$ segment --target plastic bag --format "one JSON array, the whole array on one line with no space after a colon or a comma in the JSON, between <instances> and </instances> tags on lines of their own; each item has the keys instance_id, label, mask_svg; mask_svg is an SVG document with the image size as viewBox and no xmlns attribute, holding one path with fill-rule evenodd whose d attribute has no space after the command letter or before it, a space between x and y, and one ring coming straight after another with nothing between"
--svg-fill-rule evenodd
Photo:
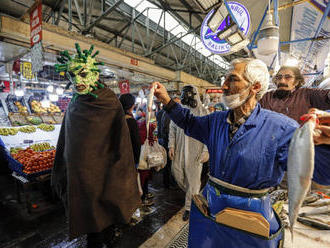
<instances>
[{"instance_id":1,"label":"plastic bag","mask_svg":"<svg viewBox=\"0 0 330 248\"><path fill-rule=\"evenodd\" d=\"M154 142L152 146L151 146L147 140L146 140L145 144L141 147L141 152L139 164L138 169L143 170L152 169L150 168L155 168L156 171L158 171L163 168L164 168L167 162L167 157L166 150L156 141Z\"/></svg>"}]
</instances>

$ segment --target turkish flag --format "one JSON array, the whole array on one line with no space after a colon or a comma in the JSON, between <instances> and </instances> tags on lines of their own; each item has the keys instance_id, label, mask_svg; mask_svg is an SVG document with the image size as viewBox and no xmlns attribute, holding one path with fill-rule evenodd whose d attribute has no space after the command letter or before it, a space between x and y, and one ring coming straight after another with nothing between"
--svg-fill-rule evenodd
<instances>
[{"instance_id":1,"label":"turkish flag","mask_svg":"<svg viewBox=\"0 0 330 248\"><path fill-rule=\"evenodd\" d=\"M129 93L130 92L130 88L129 81L127 80L122 80L124 81L120 81L119 84L120 93L123 94Z\"/></svg>"}]
</instances>

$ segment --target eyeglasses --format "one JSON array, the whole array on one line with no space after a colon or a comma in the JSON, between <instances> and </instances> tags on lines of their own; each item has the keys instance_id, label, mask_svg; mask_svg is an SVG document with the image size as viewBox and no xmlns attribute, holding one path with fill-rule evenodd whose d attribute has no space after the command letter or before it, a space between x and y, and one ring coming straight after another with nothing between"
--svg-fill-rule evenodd
<instances>
[{"instance_id":1,"label":"eyeglasses","mask_svg":"<svg viewBox=\"0 0 330 248\"><path fill-rule=\"evenodd\" d=\"M289 74L282 75L280 74L278 75L276 75L275 78L277 80L281 80L283 78L286 80L291 80L289 79L293 78L295 77Z\"/></svg>"}]
</instances>

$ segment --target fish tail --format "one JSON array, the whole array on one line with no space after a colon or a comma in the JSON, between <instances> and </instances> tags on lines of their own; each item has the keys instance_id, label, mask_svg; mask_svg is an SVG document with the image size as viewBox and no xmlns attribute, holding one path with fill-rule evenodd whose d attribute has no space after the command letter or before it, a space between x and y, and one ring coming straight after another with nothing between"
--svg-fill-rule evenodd
<instances>
[{"instance_id":1,"label":"fish tail","mask_svg":"<svg viewBox=\"0 0 330 248\"><path fill-rule=\"evenodd\" d=\"M294 241L293 238L293 226L290 226L289 229L290 229L291 237L291 247L293 248L294 247L293 242Z\"/></svg>"}]
</instances>

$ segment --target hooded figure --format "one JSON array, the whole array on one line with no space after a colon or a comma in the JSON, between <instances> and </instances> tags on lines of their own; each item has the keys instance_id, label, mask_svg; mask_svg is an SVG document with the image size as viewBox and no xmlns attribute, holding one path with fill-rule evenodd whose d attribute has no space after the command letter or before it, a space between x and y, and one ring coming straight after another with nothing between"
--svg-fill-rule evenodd
<instances>
[{"instance_id":1,"label":"hooded figure","mask_svg":"<svg viewBox=\"0 0 330 248\"><path fill-rule=\"evenodd\" d=\"M72 65L57 65L57 68L70 72L79 70L72 79L76 92L65 113L57 145L54 166L52 171L51 184L55 191L64 203L69 222L69 234L70 240L87 233L87 246L93 248L102 247L104 241L102 232L114 224L128 223L132 215L140 203L137 181L137 176L134 165L134 161L130 136L122 106L113 91L105 87L98 79L98 68L89 69L88 64L95 55L91 57L90 52L86 51L83 56L78 45L76 45L79 55L72 59L68 54L64 53L70 59L68 63L77 63ZM59 61L66 62L61 57Z\"/></svg>"},{"instance_id":2,"label":"hooded figure","mask_svg":"<svg viewBox=\"0 0 330 248\"><path fill-rule=\"evenodd\" d=\"M191 203L192 195L198 194L200 190L201 180L202 164L208 160L208 152L207 147L200 142L184 134L184 130L179 127L171 121L169 135L169 155L172 160L172 173L176 181L180 187L182 189L186 192L185 203L185 211L183 216L183 220L188 220ZM199 94L196 87L188 85L182 88L181 101L185 108L188 108L194 116L203 116L208 114L207 110L202 105Z\"/></svg>"}]
</instances>

